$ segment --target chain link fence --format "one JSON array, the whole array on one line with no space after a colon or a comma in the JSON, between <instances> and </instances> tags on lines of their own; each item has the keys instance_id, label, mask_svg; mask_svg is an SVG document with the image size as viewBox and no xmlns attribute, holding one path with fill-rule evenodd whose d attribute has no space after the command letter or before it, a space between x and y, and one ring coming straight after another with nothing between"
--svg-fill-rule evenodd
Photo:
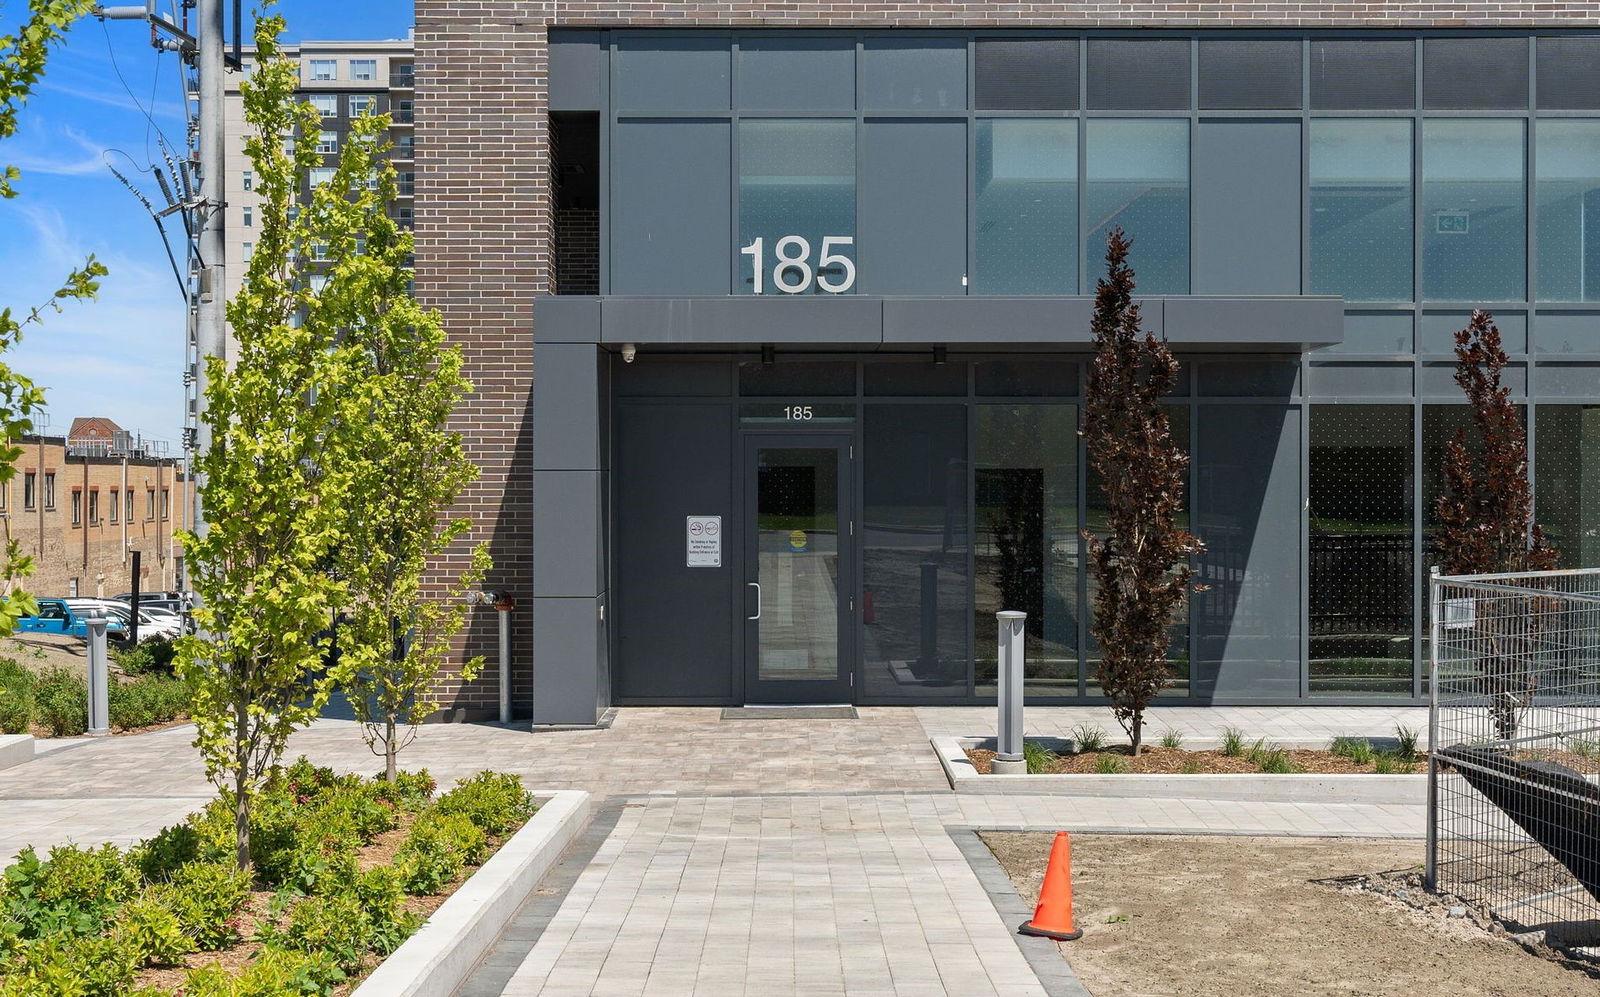
<instances>
[{"instance_id":1,"label":"chain link fence","mask_svg":"<svg viewBox=\"0 0 1600 997\"><path fill-rule=\"evenodd\" d=\"M1432 576L1430 583L1430 710L1429 803L1426 876L1432 888L1487 906L1502 920L1531 928L1555 923L1600 920L1600 569L1467 576Z\"/></svg>"}]
</instances>

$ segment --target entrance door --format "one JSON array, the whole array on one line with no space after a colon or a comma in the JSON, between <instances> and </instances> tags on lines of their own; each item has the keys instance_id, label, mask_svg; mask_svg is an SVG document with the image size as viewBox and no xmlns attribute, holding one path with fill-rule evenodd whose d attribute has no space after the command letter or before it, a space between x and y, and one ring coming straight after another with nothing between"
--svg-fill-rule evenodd
<instances>
[{"instance_id":1,"label":"entrance door","mask_svg":"<svg viewBox=\"0 0 1600 997\"><path fill-rule=\"evenodd\" d=\"M847 438L817 434L747 435L744 446L746 491L745 582L745 700L752 704L851 703L850 663L854 555L850 520L849 443Z\"/></svg>"}]
</instances>

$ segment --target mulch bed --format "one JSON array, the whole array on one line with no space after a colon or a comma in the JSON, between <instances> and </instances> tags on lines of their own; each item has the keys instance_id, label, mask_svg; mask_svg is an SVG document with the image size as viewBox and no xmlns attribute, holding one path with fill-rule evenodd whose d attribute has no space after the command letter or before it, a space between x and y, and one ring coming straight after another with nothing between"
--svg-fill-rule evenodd
<instances>
[{"instance_id":1,"label":"mulch bed","mask_svg":"<svg viewBox=\"0 0 1600 997\"><path fill-rule=\"evenodd\" d=\"M1128 774L1258 774L1262 769L1245 755L1227 756L1219 750L1188 750L1147 745L1139 757L1132 757L1128 746L1109 746L1102 750L1055 756L1052 765L1043 774L1101 774L1098 769L1100 755L1112 755L1126 763ZM1285 749L1297 773L1320 774L1351 774L1376 773L1376 763L1359 764L1323 749ZM985 749L967 749L966 754L979 774L989 774L995 752ZM1417 761L1412 763L1412 773L1426 772L1426 755L1419 752Z\"/></svg>"}]
</instances>

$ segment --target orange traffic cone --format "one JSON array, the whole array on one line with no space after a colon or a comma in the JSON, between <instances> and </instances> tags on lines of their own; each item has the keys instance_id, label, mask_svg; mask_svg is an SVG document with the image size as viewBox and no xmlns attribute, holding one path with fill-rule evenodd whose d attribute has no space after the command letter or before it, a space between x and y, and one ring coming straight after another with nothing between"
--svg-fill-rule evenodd
<instances>
[{"instance_id":1,"label":"orange traffic cone","mask_svg":"<svg viewBox=\"0 0 1600 997\"><path fill-rule=\"evenodd\" d=\"M1033 918L1019 927L1019 933L1064 941L1079 939L1083 934L1074 927L1072 904L1070 840L1068 832L1062 831L1055 836L1038 904Z\"/></svg>"}]
</instances>

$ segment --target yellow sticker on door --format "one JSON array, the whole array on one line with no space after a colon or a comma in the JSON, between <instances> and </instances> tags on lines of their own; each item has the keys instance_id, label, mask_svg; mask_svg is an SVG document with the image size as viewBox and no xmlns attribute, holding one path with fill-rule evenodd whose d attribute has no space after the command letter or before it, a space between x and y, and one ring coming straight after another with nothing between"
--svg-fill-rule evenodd
<instances>
[{"instance_id":1,"label":"yellow sticker on door","mask_svg":"<svg viewBox=\"0 0 1600 997\"><path fill-rule=\"evenodd\" d=\"M805 531L798 529L790 531L789 542L791 549L795 552L806 552L808 545L808 537Z\"/></svg>"}]
</instances>

